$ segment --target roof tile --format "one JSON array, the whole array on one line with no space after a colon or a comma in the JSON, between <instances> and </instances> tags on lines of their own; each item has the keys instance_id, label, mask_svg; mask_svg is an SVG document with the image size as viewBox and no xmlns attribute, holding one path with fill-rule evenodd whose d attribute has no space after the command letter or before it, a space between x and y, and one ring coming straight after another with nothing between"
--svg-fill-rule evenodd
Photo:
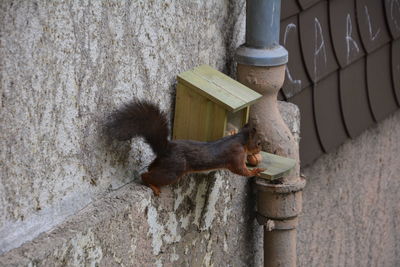
<instances>
[{"instance_id":1,"label":"roof tile","mask_svg":"<svg viewBox=\"0 0 400 267\"><path fill-rule=\"evenodd\" d=\"M308 87L303 90L298 94L291 98L289 101L295 104L299 107L301 116L300 122L301 120L300 131L301 135L300 144L300 151L301 165L306 165L312 162L317 158L323 154L322 148L318 136L314 118L313 99L312 92L312 88Z\"/></svg>"},{"instance_id":2,"label":"roof tile","mask_svg":"<svg viewBox=\"0 0 400 267\"><path fill-rule=\"evenodd\" d=\"M390 50L390 45L387 45L372 53L367 56L367 81L369 100L374 118L376 121L380 121L393 112L397 109L397 104L396 104L394 91L392 85L391 69Z\"/></svg>"},{"instance_id":3,"label":"roof tile","mask_svg":"<svg viewBox=\"0 0 400 267\"><path fill-rule=\"evenodd\" d=\"M368 102L368 98L365 73L365 59L363 58L343 69L340 72L340 93L341 105L345 124L347 131L352 138L354 138L367 128L374 124L373 117Z\"/></svg>"},{"instance_id":4,"label":"roof tile","mask_svg":"<svg viewBox=\"0 0 400 267\"><path fill-rule=\"evenodd\" d=\"M400 104L400 0L298 0L301 11L293 0L284 0L282 4L281 43L289 50L286 78L282 91L287 100L298 105L301 112L301 132L300 151L302 166L309 164L324 151L329 152L343 142L348 135L354 138L376 121L380 121L397 109Z\"/></svg>"},{"instance_id":5,"label":"roof tile","mask_svg":"<svg viewBox=\"0 0 400 267\"><path fill-rule=\"evenodd\" d=\"M314 85L314 109L317 129L322 146L325 152L329 152L341 144L347 139L347 135L341 113L341 109L339 95L339 80L338 73L336 72Z\"/></svg>"},{"instance_id":6,"label":"roof tile","mask_svg":"<svg viewBox=\"0 0 400 267\"><path fill-rule=\"evenodd\" d=\"M398 0L385 0L385 5L386 17L393 40L394 39L396 39L400 37L400 1Z\"/></svg>"},{"instance_id":7,"label":"roof tile","mask_svg":"<svg viewBox=\"0 0 400 267\"><path fill-rule=\"evenodd\" d=\"M302 8L302 9L306 9L319 2L321 0L298 0Z\"/></svg>"},{"instance_id":8,"label":"roof tile","mask_svg":"<svg viewBox=\"0 0 400 267\"><path fill-rule=\"evenodd\" d=\"M355 0L336 0L334 1L330 1L329 8L330 27L332 35L332 40L337 59L341 67L344 67L364 56L365 52L360 39L358 31L358 26L355 11Z\"/></svg>"},{"instance_id":9,"label":"roof tile","mask_svg":"<svg viewBox=\"0 0 400 267\"><path fill-rule=\"evenodd\" d=\"M298 5L297 0L286 0L281 2L281 19L285 19L298 13L300 10L299 3Z\"/></svg>"},{"instance_id":10,"label":"roof tile","mask_svg":"<svg viewBox=\"0 0 400 267\"><path fill-rule=\"evenodd\" d=\"M397 103L400 107L400 39L393 42L392 43L392 49L391 53L392 59L391 58L392 68L392 77L395 94L397 98Z\"/></svg>"},{"instance_id":11,"label":"roof tile","mask_svg":"<svg viewBox=\"0 0 400 267\"><path fill-rule=\"evenodd\" d=\"M368 53L372 52L390 41L389 33L386 25L384 9L383 5L383 1L379 0L356 0L357 15L358 23L362 42L365 48Z\"/></svg>"},{"instance_id":12,"label":"roof tile","mask_svg":"<svg viewBox=\"0 0 400 267\"><path fill-rule=\"evenodd\" d=\"M283 92L288 99L293 96L299 92L304 88L310 86L311 82L306 72L304 63L302 57L299 37L298 16L293 16L281 22L281 26L280 43L288 50L289 54L289 60L287 65L286 72L285 81L283 87Z\"/></svg>"},{"instance_id":13,"label":"roof tile","mask_svg":"<svg viewBox=\"0 0 400 267\"><path fill-rule=\"evenodd\" d=\"M338 67L332 47L329 29L328 12L328 2L323 1L307 10L300 13L299 21L300 27L300 34L301 46L307 71L313 82L317 82L338 69Z\"/></svg>"}]
</instances>

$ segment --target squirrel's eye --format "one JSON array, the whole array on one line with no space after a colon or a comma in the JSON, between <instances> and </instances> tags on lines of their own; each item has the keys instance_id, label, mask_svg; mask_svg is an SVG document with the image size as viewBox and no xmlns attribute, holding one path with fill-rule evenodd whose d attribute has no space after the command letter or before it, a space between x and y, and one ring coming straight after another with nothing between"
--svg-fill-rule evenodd
<instances>
[{"instance_id":1,"label":"squirrel's eye","mask_svg":"<svg viewBox=\"0 0 400 267\"><path fill-rule=\"evenodd\" d=\"M258 141L257 146L261 146L261 142L259 142Z\"/></svg>"}]
</instances>

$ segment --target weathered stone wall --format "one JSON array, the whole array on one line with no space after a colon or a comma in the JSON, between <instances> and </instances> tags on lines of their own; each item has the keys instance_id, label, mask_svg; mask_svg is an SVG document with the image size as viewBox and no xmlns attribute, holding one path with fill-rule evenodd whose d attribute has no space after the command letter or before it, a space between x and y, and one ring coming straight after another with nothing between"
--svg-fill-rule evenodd
<instances>
[{"instance_id":1,"label":"weathered stone wall","mask_svg":"<svg viewBox=\"0 0 400 267\"><path fill-rule=\"evenodd\" d=\"M192 175L175 186L165 188L160 198L155 197L147 187L133 183L127 185L92 203L83 210L59 226L49 234L43 234L31 242L0 256L0 266L213 266L259 266L261 262L261 228L255 223L253 210L254 206L250 184L242 177L221 172L208 175Z\"/></svg>"},{"instance_id":2,"label":"weathered stone wall","mask_svg":"<svg viewBox=\"0 0 400 267\"><path fill-rule=\"evenodd\" d=\"M59 223L107 191L117 188L138 177L138 173L144 170L152 157L147 146L139 141L121 144L106 144L101 134L101 123L105 115L118 105L135 97L150 99L169 112L173 105L176 74L202 64L208 64L227 73L231 72L233 53L244 37L244 1L162 1L16 1L0 1L0 149L0 252L16 246Z\"/></svg>"}]
</instances>

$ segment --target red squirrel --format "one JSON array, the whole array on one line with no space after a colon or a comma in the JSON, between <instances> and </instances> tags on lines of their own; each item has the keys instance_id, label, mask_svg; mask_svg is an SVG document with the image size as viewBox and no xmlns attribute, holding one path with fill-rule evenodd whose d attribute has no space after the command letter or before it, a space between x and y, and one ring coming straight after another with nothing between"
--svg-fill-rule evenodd
<instances>
[{"instance_id":1,"label":"red squirrel","mask_svg":"<svg viewBox=\"0 0 400 267\"><path fill-rule=\"evenodd\" d=\"M111 137L121 141L125 141L137 136L143 137L146 143L148 143L156 156L155 160L150 164L147 171L141 175L143 183L151 188L156 196L160 195L160 191L159 187L171 184L177 181L185 174L193 172L199 172L220 169L227 169L236 174L247 176L256 176L265 169L256 168L250 171L247 167L245 163L247 155L255 155L261 151L261 136L257 131L257 125L256 121L251 121L242 128L238 133L210 142L203 142L191 140L169 140L170 133L166 114L159 109L155 104L145 101L135 100L112 113L106 125L108 132Z\"/></svg>"}]
</instances>

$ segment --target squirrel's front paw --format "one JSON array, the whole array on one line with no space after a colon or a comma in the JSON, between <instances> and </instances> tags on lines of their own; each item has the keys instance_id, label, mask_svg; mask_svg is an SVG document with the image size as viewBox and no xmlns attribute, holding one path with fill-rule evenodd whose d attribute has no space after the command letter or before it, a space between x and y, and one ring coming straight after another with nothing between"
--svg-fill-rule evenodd
<instances>
[{"instance_id":1,"label":"squirrel's front paw","mask_svg":"<svg viewBox=\"0 0 400 267\"><path fill-rule=\"evenodd\" d=\"M260 176L260 173L266 170L267 169L260 168L256 168L252 170L253 175L256 176Z\"/></svg>"}]
</instances>

